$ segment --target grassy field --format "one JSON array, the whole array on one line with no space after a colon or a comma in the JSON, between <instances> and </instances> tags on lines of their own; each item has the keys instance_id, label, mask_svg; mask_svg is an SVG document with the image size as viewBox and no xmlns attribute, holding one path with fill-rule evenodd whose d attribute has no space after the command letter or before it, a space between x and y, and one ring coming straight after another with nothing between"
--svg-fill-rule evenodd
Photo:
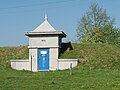
<instances>
[{"instance_id":1,"label":"grassy field","mask_svg":"<svg viewBox=\"0 0 120 90\"><path fill-rule=\"evenodd\" d=\"M106 45L95 45L86 44L88 45L80 44L72 44L73 48L73 50L71 51L67 51L63 54L61 54L60 58L77 58L81 61L78 66L72 69L72 74L70 77L69 70L60 71L40 72L36 72L36 73L28 71L19 71L11 69L9 65L9 60L12 59L20 59L23 57L24 59L28 58L28 51L27 46L17 47L1 47L0 50L0 90L120 90L120 68L119 70L120 64L119 65L120 59L120 48L114 46Z\"/></svg>"},{"instance_id":2,"label":"grassy field","mask_svg":"<svg viewBox=\"0 0 120 90\"><path fill-rule=\"evenodd\" d=\"M0 90L120 90L120 72L108 70L86 70L74 69L72 70L72 74L70 77L69 73L69 70L61 71L40 72L36 73L31 72L27 71L19 71L13 70L6 68L1 67L0 74Z\"/></svg>"}]
</instances>

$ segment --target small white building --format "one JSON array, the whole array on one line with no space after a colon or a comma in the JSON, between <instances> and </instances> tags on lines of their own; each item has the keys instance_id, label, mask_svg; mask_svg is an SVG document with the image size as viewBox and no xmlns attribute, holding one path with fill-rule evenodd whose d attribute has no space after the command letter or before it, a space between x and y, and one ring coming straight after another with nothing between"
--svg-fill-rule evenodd
<instances>
[{"instance_id":1,"label":"small white building","mask_svg":"<svg viewBox=\"0 0 120 90\"><path fill-rule=\"evenodd\" d=\"M66 37L66 35L63 31L59 31L55 30L52 26L48 21L48 19L46 16L45 19L43 23L39 25L36 29L30 32L25 32L25 35L29 37L29 47L28 45L29 51L29 60L11 60L11 67L14 69L21 70L25 69L23 70L30 70L35 72L40 71L58 70L68 69L69 68L71 63L72 63L72 67L75 67L77 65L78 61L77 59L59 59L59 54L61 46L63 36L64 37Z\"/></svg>"}]
</instances>

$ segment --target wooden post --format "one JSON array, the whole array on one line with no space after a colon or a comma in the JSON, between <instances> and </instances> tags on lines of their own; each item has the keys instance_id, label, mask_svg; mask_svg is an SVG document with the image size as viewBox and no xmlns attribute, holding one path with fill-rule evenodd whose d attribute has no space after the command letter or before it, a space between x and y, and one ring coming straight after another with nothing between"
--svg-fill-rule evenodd
<instances>
[{"instance_id":1,"label":"wooden post","mask_svg":"<svg viewBox=\"0 0 120 90\"><path fill-rule=\"evenodd\" d=\"M72 63L70 63L70 77L72 74Z\"/></svg>"},{"instance_id":2,"label":"wooden post","mask_svg":"<svg viewBox=\"0 0 120 90\"><path fill-rule=\"evenodd\" d=\"M32 70L32 54L31 56L31 72Z\"/></svg>"}]
</instances>

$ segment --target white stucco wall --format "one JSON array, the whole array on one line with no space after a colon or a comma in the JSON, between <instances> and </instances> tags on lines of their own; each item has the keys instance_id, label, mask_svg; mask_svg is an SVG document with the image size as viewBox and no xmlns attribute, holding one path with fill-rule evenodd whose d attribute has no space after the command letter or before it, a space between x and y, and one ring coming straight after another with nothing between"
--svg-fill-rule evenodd
<instances>
[{"instance_id":1,"label":"white stucco wall","mask_svg":"<svg viewBox=\"0 0 120 90\"><path fill-rule=\"evenodd\" d=\"M59 62L58 69L60 70L69 69L70 68L70 64L72 64L72 68L77 66L78 62L78 59L58 59L58 64Z\"/></svg>"},{"instance_id":2,"label":"white stucco wall","mask_svg":"<svg viewBox=\"0 0 120 90\"><path fill-rule=\"evenodd\" d=\"M49 48L49 70L56 70L58 67L58 48ZM31 54L32 56L32 71L36 72L37 70L38 72L38 48L35 49L31 48L33 49L29 49L29 61L31 64Z\"/></svg>"},{"instance_id":3,"label":"white stucco wall","mask_svg":"<svg viewBox=\"0 0 120 90\"><path fill-rule=\"evenodd\" d=\"M13 69L22 70L30 70L30 62L27 60L11 60L11 66Z\"/></svg>"},{"instance_id":4,"label":"white stucco wall","mask_svg":"<svg viewBox=\"0 0 120 90\"><path fill-rule=\"evenodd\" d=\"M69 69L70 68L70 64L72 64L72 68L77 66L78 62L78 59L58 59L57 61L55 57L54 59L54 55L51 57L49 58L53 60L50 60L49 65L50 63L50 70L60 70ZM31 65L31 61L27 60L11 60L11 66L13 69L20 70L27 70L35 72L39 71L37 69L37 61L36 63L37 59L35 61L35 57L32 62L32 68ZM50 50L51 53L58 51L55 49L54 50Z\"/></svg>"},{"instance_id":5,"label":"white stucco wall","mask_svg":"<svg viewBox=\"0 0 120 90\"><path fill-rule=\"evenodd\" d=\"M38 71L38 49L41 48L48 48L49 50L49 70L56 70L58 67L58 54L59 52L58 51L59 45L61 41L60 41L58 36L46 36L42 37L44 36L38 37L36 37L32 36L34 37L29 37L29 47L28 45L29 51L29 59L31 63L31 54L33 59L32 62L33 71Z\"/></svg>"},{"instance_id":6,"label":"white stucco wall","mask_svg":"<svg viewBox=\"0 0 120 90\"><path fill-rule=\"evenodd\" d=\"M49 60L49 69L52 70L57 70L58 66L58 48L50 48L50 53L49 57L50 55Z\"/></svg>"},{"instance_id":7,"label":"white stucco wall","mask_svg":"<svg viewBox=\"0 0 120 90\"><path fill-rule=\"evenodd\" d=\"M33 72L37 72L38 71L37 67L38 67L37 61L38 62L37 60L38 58L37 59L38 55L37 54L38 50L36 49L29 49L29 61L31 65L32 63L31 68ZM31 61L31 59L32 59L32 60Z\"/></svg>"},{"instance_id":8,"label":"white stucco wall","mask_svg":"<svg viewBox=\"0 0 120 90\"><path fill-rule=\"evenodd\" d=\"M22 70L27 70L35 72L39 71L37 69L37 49L29 49L29 60L11 60L11 66L13 69ZM31 60L32 58L32 62Z\"/></svg>"},{"instance_id":9,"label":"white stucco wall","mask_svg":"<svg viewBox=\"0 0 120 90\"><path fill-rule=\"evenodd\" d=\"M29 46L33 46L34 47L35 46L44 47L48 46L46 47L58 47L59 45L58 40L58 36L54 37L30 37L29 40Z\"/></svg>"}]
</instances>

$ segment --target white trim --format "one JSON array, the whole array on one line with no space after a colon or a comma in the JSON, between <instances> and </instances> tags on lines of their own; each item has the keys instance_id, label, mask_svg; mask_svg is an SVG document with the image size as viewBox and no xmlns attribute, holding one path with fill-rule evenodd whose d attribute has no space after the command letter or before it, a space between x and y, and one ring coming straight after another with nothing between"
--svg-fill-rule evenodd
<instances>
[{"instance_id":1,"label":"white trim","mask_svg":"<svg viewBox=\"0 0 120 90\"><path fill-rule=\"evenodd\" d=\"M64 62L71 61L78 61L78 59L58 59L59 63L60 62L66 61Z\"/></svg>"},{"instance_id":2,"label":"white trim","mask_svg":"<svg viewBox=\"0 0 120 90\"><path fill-rule=\"evenodd\" d=\"M34 49L41 48L59 48L59 46L28 46L29 49L33 49L36 48Z\"/></svg>"},{"instance_id":3,"label":"white trim","mask_svg":"<svg viewBox=\"0 0 120 90\"><path fill-rule=\"evenodd\" d=\"M25 59L27 60L10 60L10 62L29 62L29 60Z\"/></svg>"}]
</instances>

